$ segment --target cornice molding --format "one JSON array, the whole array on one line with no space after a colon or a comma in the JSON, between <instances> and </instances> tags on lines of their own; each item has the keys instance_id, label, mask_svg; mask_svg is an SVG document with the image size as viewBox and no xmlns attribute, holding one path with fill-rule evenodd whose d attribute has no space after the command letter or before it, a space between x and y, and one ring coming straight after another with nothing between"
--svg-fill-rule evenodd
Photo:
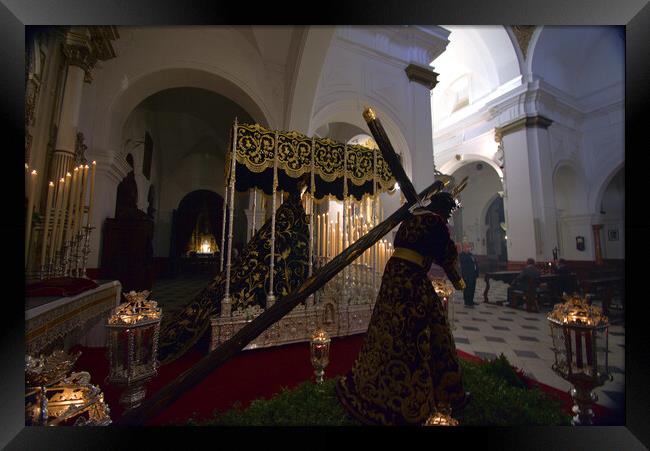
<instances>
[{"instance_id":1,"label":"cornice molding","mask_svg":"<svg viewBox=\"0 0 650 451\"><path fill-rule=\"evenodd\" d=\"M495 127L495 141L501 143L503 136L510 134L525 128L534 127L548 128L553 122L552 120L540 115L529 116L519 119L500 127Z\"/></svg>"},{"instance_id":2,"label":"cornice molding","mask_svg":"<svg viewBox=\"0 0 650 451\"><path fill-rule=\"evenodd\" d=\"M382 26L359 28L341 26L337 28L335 38L353 48L377 55L387 60L404 64L415 63L422 66L427 65L444 52L449 42L448 38L449 32L441 27L403 26Z\"/></svg>"},{"instance_id":3,"label":"cornice molding","mask_svg":"<svg viewBox=\"0 0 650 451\"><path fill-rule=\"evenodd\" d=\"M406 74L409 80L409 81L418 83L423 85L431 90L436 86L438 82L437 78L439 74L435 72L429 67L424 67L413 63L408 65L405 69Z\"/></svg>"},{"instance_id":4,"label":"cornice molding","mask_svg":"<svg viewBox=\"0 0 650 451\"><path fill-rule=\"evenodd\" d=\"M119 34L115 26L88 26L86 27L71 27L65 34L62 46L62 51L69 65L79 67L83 69L85 74L84 81L88 83L92 82L92 71L98 61L105 61L117 57L111 41L115 40L119 38Z\"/></svg>"}]
</instances>

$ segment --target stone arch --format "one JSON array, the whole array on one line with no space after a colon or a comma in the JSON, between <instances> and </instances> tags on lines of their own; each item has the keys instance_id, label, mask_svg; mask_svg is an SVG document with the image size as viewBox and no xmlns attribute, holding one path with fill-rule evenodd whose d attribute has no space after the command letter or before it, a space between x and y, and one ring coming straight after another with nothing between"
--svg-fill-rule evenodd
<instances>
[{"instance_id":1,"label":"stone arch","mask_svg":"<svg viewBox=\"0 0 650 451\"><path fill-rule=\"evenodd\" d=\"M527 72L530 74L577 98L594 94L604 89L610 89L614 85L621 84L621 96L624 80L624 40L615 26L587 26L579 27L557 26L543 26L531 40L530 54L527 63Z\"/></svg>"},{"instance_id":2,"label":"stone arch","mask_svg":"<svg viewBox=\"0 0 650 451\"><path fill-rule=\"evenodd\" d=\"M521 78L522 72L521 56L517 52L516 41L506 27L500 26L456 26L444 27L451 31L449 38L450 42L445 51L431 63L434 69L439 75L439 83L433 91L432 100L434 130L445 128L456 121L455 117L463 117L465 109L455 111L450 107L448 91L452 83L460 77L466 75L471 78L469 90L469 105L480 102L502 86Z\"/></svg>"},{"instance_id":3,"label":"stone arch","mask_svg":"<svg viewBox=\"0 0 650 451\"><path fill-rule=\"evenodd\" d=\"M502 212L504 216L503 221L505 223L505 207L502 195L497 192L485 204L480 216L483 220L485 228L484 230L486 253L488 260L493 259L489 263L492 268L498 267L498 261L505 263L507 260L507 243L505 240L507 236L507 231L501 228L501 223L497 224L488 217L493 208L499 212L499 217ZM497 230L490 230L492 226ZM500 202L500 204L495 205L495 202ZM491 249L489 243L493 245Z\"/></svg>"},{"instance_id":4,"label":"stone arch","mask_svg":"<svg viewBox=\"0 0 650 451\"><path fill-rule=\"evenodd\" d=\"M604 177L598 182L593 186L597 187L593 190L594 194L590 204L590 210L595 213L600 213L600 207L604 194L610 183L619 172L625 168L624 160L618 164Z\"/></svg>"},{"instance_id":5,"label":"stone arch","mask_svg":"<svg viewBox=\"0 0 650 451\"><path fill-rule=\"evenodd\" d=\"M100 140L107 149L122 149L121 139L123 128L131 112L145 99L156 93L167 89L183 87L198 88L208 90L228 98L238 104L248 112L254 120L262 125L272 127L276 126L270 121L271 115L261 98L236 80L224 73L218 73L218 69L214 67L214 72L188 67L175 67L153 71L143 75L130 82L128 88L117 95L105 113L103 120L106 126L101 129L104 133Z\"/></svg>"},{"instance_id":6,"label":"stone arch","mask_svg":"<svg viewBox=\"0 0 650 451\"><path fill-rule=\"evenodd\" d=\"M294 78L292 83L286 121L287 129L307 132L314 129L310 126L310 120L312 113L322 69L335 31L335 27L310 26L303 33L303 38L299 47Z\"/></svg>"},{"instance_id":7,"label":"stone arch","mask_svg":"<svg viewBox=\"0 0 650 451\"><path fill-rule=\"evenodd\" d=\"M477 162L487 163L497 174L501 181L503 181L503 169L493 160L483 155L475 154L461 154L463 159L459 160L455 158L450 159L438 168L443 174L452 174L458 170L464 165Z\"/></svg>"},{"instance_id":8,"label":"stone arch","mask_svg":"<svg viewBox=\"0 0 650 451\"><path fill-rule=\"evenodd\" d=\"M367 130L367 126L362 116L362 113L365 105L372 105L381 121L396 152L402 155L402 164L407 175L412 180L412 158L406 138L398 125L399 122L385 109L374 100L363 100L367 103L354 99L352 100L340 100L327 104L314 114L310 123L308 135L312 136L316 130L325 125L335 122L341 122L350 124L363 130Z\"/></svg>"},{"instance_id":9,"label":"stone arch","mask_svg":"<svg viewBox=\"0 0 650 451\"><path fill-rule=\"evenodd\" d=\"M462 207L459 213L454 214L454 238L459 240L466 236L470 242L474 242L474 254L479 255L486 255L487 243L485 239L487 227L485 217L490 205L503 189L503 182L498 172L490 165L486 165L484 160L479 158L471 160L462 160L460 165L455 165L454 171L444 172L451 175L458 181L464 177L469 176L468 186L460 195ZM479 172L475 166L479 163L483 163L483 167Z\"/></svg>"},{"instance_id":10,"label":"stone arch","mask_svg":"<svg viewBox=\"0 0 650 451\"><path fill-rule=\"evenodd\" d=\"M553 173L553 181L555 205L558 210L558 217L571 216L590 213L587 210L587 194L586 185L583 172L576 164L568 160L562 160L557 164ZM563 214L559 214L561 210Z\"/></svg>"},{"instance_id":11,"label":"stone arch","mask_svg":"<svg viewBox=\"0 0 650 451\"><path fill-rule=\"evenodd\" d=\"M215 236L216 241L220 246L221 234L222 209L224 200L221 195L211 190L199 189L186 194L178 204L175 215L174 222L174 233L171 237L172 243L169 245L172 250L173 257L177 257L185 251L199 216L203 213L203 209L207 208L208 218L209 216L208 232Z\"/></svg>"}]
</instances>

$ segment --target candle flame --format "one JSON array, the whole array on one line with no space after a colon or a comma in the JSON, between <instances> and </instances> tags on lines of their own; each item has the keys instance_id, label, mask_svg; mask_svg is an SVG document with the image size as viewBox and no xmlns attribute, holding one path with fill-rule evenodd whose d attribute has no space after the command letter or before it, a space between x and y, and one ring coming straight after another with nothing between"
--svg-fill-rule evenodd
<instances>
[{"instance_id":1,"label":"candle flame","mask_svg":"<svg viewBox=\"0 0 650 451\"><path fill-rule=\"evenodd\" d=\"M54 186L54 184L51 180L49 183L49 186Z\"/></svg>"},{"instance_id":2,"label":"candle flame","mask_svg":"<svg viewBox=\"0 0 650 451\"><path fill-rule=\"evenodd\" d=\"M89 167L86 163L85 168L85 169L89 169Z\"/></svg>"},{"instance_id":3,"label":"candle flame","mask_svg":"<svg viewBox=\"0 0 650 451\"><path fill-rule=\"evenodd\" d=\"M60 183L64 183L65 182L64 178L61 178L60 181Z\"/></svg>"},{"instance_id":4,"label":"candle flame","mask_svg":"<svg viewBox=\"0 0 650 451\"><path fill-rule=\"evenodd\" d=\"M74 170L74 172L78 172L78 167L75 167Z\"/></svg>"},{"instance_id":5,"label":"candle flame","mask_svg":"<svg viewBox=\"0 0 650 451\"><path fill-rule=\"evenodd\" d=\"M71 177L72 176L70 172L67 172L66 175L66 177Z\"/></svg>"},{"instance_id":6,"label":"candle flame","mask_svg":"<svg viewBox=\"0 0 650 451\"><path fill-rule=\"evenodd\" d=\"M93 160L92 163L92 165L96 165L96 161Z\"/></svg>"}]
</instances>

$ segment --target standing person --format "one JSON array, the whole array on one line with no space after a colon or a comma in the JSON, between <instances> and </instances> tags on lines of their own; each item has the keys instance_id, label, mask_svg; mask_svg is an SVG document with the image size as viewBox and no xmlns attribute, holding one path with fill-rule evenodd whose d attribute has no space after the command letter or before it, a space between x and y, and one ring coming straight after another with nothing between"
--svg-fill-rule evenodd
<instances>
[{"instance_id":1,"label":"standing person","mask_svg":"<svg viewBox=\"0 0 650 451\"><path fill-rule=\"evenodd\" d=\"M395 238L395 251L387 263L364 343L351 371L339 380L336 387L338 399L350 415L365 424L378 425L422 425L440 407L451 407L455 410L461 409L469 398L463 387L459 362L453 337L440 300L427 276L430 266L434 261L442 267L457 290L464 289L464 282L457 270L457 250L447 228L447 222L457 203L449 193L443 192L433 196L431 204L415 211L413 215L402 223Z\"/></svg>"},{"instance_id":2,"label":"standing person","mask_svg":"<svg viewBox=\"0 0 650 451\"><path fill-rule=\"evenodd\" d=\"M462 251L459 255L461 274L466 284L464 291L463 289L464 303L464 307L474 307L474 297L476 285L476 281L479 275L479 267L475 256L471 253L469 244L463 243Z\"/></svg>"}]
</instances>

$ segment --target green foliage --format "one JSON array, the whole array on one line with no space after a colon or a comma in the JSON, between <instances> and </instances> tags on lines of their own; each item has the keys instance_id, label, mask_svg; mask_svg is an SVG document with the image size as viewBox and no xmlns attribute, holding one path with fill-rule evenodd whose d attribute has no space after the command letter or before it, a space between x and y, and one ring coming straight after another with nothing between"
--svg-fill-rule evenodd
<instances>
[{"instance_id":1,"label":"green foliage","mask_svg":"<svg viewBox=\"0 0 650 451\"><path fill-rule=\"evenodd\" d=\"M504 356L500 357L489 362L481 364L469 363L461 360L465 390L470 391L473 396L464 410L454 415L462 425L487 425L504 426L527 425L570 425L570 416L563 412L559 402L550 398L538 388L528 389ZM345 426L358 425L358 422L350 417L339 403L335 393L336 378L325 380L321 387L308 380L292 390L284 388L271 399L256 399L245 411L239 403L225 413L216 412L213 418L204 422L200 422L193 418L187 423L191 425L229 426Z\"/></svg>"},{"instance_id":2,"label":"green foliage","mask_svg":"<svg viewBox=\"0 0 650 451\"><path fill-rule=\"evenodd\" d=\"M505 356L501 352L500 356L487 362L482 364L481 367L482 371L486 374L490 374L497 378L501 378L510 386L524 389L527 387L523 380L519 376Z\"/></svg>"},{"instance_id":3,"label":"green foliage","mask_svg":"<svg viewBox=\"0 0 650 451\"><path fill-rule=\"evenodd\" d=\"M321 387L310 381L303 383L291 390L284 388L279 393L269 400L262 399L254 400L246 410L242 409L241 405L236 405L230 410L222 414L216 414L214 418L204 423L193 421L192 425L231 426L348 426L358 424L349 417L336 398L335 391L336 379L326 379Z\"/></svg>"},{"instance_id":4,"label":"green foliage","mask_svg":"<svg viewBox=\"0 0 650 451\"><path fill-rule=\"evenodd\" d=\"M502 355L500 358L485 364L474 364L460 361L463 373L464 389L472 393L472 398L464 410L454 415L462 425L510 426L531 425L570 425L570 416L563 411L561 403L553 399L536 387L527 390L521 380L515 381L514 377L519 379L513 369L507 371L502 364L508 360Z\"/></svg>"}]
</instances>

